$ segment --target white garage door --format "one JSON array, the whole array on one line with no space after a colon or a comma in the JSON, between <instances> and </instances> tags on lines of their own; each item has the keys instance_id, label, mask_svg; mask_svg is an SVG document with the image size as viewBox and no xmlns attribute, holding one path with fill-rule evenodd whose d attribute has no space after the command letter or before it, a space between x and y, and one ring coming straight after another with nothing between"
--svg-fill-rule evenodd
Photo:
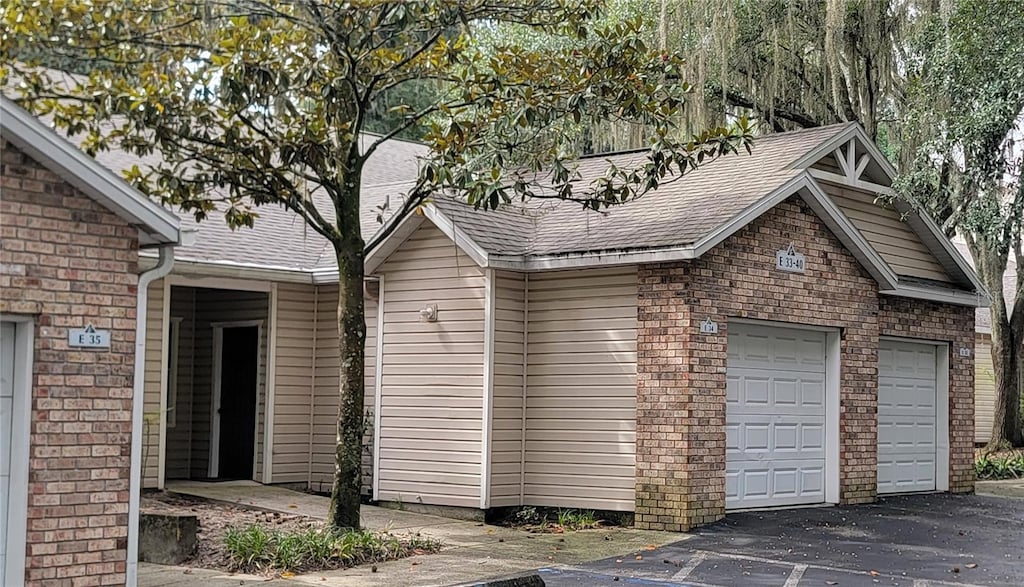
<instances>
[{"instance_id":1,"label":"white garage door","mask_svg":"<svg viewBox=\"0 0 1024 587\"><path fill-rule=\"evenodd\" d=\"M936 347L932 345L882 340L879 349L878 432L878 494L936 490L936 434L937 430Z\"/></svg>"},{"instance_id":2,"label":"white garage door","mask_svg":"<svg viewBox=\"0 0 1024 587\"><path fill-rule=\"evenodd\" d=\"M728 339L726 438L726 509L823 503L825 499L825 403L826 333L822 332L731 323Z\"/></svg>"},{"instance_id":3,"label":"white garage door","mask_svg":"<svg viewBox=\"0 0 1024 587\"><path fill-rule=\"evenodd\" d=\"M6 564L8 520L12 447L14 356L15 342L15 328L13 323L0 321L0 581L5 577Z\"/></svg>"}]
</instances>

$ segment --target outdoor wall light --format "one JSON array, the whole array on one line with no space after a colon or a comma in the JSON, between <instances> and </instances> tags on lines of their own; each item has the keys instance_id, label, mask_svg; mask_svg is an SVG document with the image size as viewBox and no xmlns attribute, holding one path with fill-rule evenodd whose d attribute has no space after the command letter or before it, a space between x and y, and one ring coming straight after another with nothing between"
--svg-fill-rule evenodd
<instances>
[{"instance_id":1,"label":"outdoor wall light","mask_svg":"<svg viewBox=\"0 0 1024 587\"><path fill-rule=\"evenodd\" d=\"M437 320L438 311L437 304L429 304L419 309L420 320L424 322L436 322Z\"/></svg>"}]
</instances>

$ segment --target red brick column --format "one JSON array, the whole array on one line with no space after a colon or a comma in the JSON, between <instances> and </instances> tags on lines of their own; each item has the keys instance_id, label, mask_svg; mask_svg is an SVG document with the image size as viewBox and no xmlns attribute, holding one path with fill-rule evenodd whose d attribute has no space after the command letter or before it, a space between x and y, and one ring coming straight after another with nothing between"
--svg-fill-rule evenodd
<instances>
[{"instance_id":1,"label":"red brick column","mask_svg":"<svg viewBox=\"0 0 1024 587\"><path fill-rule=\"evenodd\" d=\"M729 319L734 317L840 328L841 336L840 499L845 503L874 500L876 480L878 299L877 285L800 199L790 198L695 261L641 266L638 279L638 344L636 526L649 529L684 530L723 518L725 509L725 389ZM808 269L802 274L775 270L775 253L791 244L806 256ZM718 323L718 335L700 335L698 323L709 317Z\"/></svg>"},{"instance_id":2,"label":"red brick column","mask_svg":"<svg viewBox=\"0 0 1024 587\"><path fill-rule=\"evenodd\" d=\"M29 469L26 578L29 584L64 585L117 585L125 582L137 269L136 230L5 141L2 146L2 175L0 269L0 312L30 315L36 320ZM68 347L68 329L89 325L111 331L111 349L73 349Z\"/></svg>"},{"instance_id":3,"label":"red brick column","mask_svg":"<svg viewBox=\"0 0 1024 587\"><path fill-rule=\"evenodd\" d=\"M950 491L956 493L970 492L974 490L974 378L975 308L940 303L881 296L879 320L882 335L950 342L949 403ZM959 348L971 349L968 357L959 356Z\"/></svg>"}]
</instances>

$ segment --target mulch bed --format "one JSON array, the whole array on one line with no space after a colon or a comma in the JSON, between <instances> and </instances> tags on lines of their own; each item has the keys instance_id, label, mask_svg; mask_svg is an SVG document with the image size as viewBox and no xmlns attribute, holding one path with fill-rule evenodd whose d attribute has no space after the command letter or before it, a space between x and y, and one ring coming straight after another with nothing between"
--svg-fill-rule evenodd
<instances>
[{"instance_id":1,"label":"mulch bed","mask_svg":"<svg viewBox=\"0 0 1024 587\"><path fill-rule=\"evenodd\" d=\"M319 527L323 523L304 516L265 512L234 505L160 492L144 494L141 501L142 511L197 515L199 522L198 542L195 554L182 564L186 566L229 571L233 569L224 544L224 539L229 528L242 528L257 524L279 531L293 531L302 530L314 525Z\"/></svg>"}]
</instances>

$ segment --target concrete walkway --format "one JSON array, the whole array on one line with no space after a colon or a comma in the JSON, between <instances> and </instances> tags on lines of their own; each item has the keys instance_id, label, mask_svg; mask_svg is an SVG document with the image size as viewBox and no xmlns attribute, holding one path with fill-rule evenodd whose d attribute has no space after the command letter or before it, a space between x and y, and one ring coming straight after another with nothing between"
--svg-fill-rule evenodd
<instances>
[{"instance_id":1,"label":"concrete walkway","mask_svg":"<svg viewBox=\"0 0 1024 587\"><path fill-rule=\"evenodd\" d=\"M975 485L975 492L979 495L985 495L1001 497L1020 498L1024 498L1024 479L1012 479L1010 480L982 481L977 481Z\"/></svg>"},{"instance_id":2,"label":"concrete walkway","mask_svg":"<svg viewBox=\"0 0 1024 587\"><path fill-rule=\"evenodd\" d=\"M460 584L545 567L557 567L622 555L636 556L685 537L675 533L642 531L628 528L614 528L555 534L534 534L497 526L371 506L362 506L362 522L364 527L377 530L389 530L397 534L417 533L440 540L444 546L440 553L413 557L377 565L376 573L367 565L338 571L328 571L272 581L265 578L227 574L222 572L145 564L140 564L139 583L140 587L181 587L186 585L235 586L253 584L294 587L301 584L352 587L385 586L404 587ZM328 498L248 482L230 483L191 483L185 484L168 484L167 491L261 509L325 519L328 507Z\"/></svg>"}]
</instances>

